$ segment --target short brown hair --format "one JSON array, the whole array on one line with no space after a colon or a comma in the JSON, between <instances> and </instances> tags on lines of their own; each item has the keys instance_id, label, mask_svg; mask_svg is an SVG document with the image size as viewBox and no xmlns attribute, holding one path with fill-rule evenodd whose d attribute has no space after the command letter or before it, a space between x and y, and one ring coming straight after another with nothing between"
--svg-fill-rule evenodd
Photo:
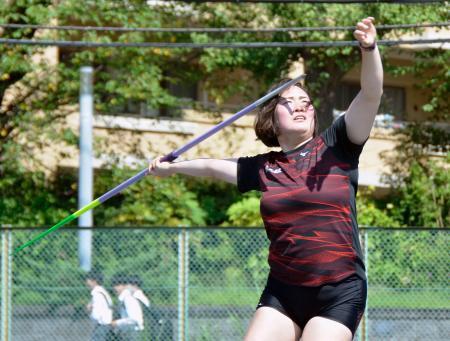
<instances>
[{"instance_id":1,"label":"short brown hair","mask_svg":"<svg viewBox=\"0 0 450 341\"><path fill-rule=\"evenodd\" d=\"M271 99L267 101L262 105L257 113L255 118L254 125L255 132L259 140L261 140L266 146L271 147L278 147L280 146L278 141L279 129L278 123L275 118L275 109L279 101L280 94ZM286 83L292 80L291 78L284 78L272 85L268 92L269 92ZM314 116L314 129L313 136L316 137L318 130L318 124L317 115L315 111ZM306 92L306 89L299 83L292 85L298 87Z\"/></svg>"}]
</instances>

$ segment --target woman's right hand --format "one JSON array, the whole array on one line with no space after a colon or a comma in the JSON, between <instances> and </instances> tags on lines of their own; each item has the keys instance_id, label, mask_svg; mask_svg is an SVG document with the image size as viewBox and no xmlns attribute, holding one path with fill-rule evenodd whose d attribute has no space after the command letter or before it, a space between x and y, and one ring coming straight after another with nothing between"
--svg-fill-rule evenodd
<instances>
[{"instance_id":1,"label":"woman's right hand","mask_svg":"<svg viewBox=\"0 0 450 341\"><path fill-rule=\"evenodd\" d=\"M162 156L161 156L152 160L149 164L149 174L160 177L166 177L171 175L175 173L171 167L173 165L169 162L161 162Z\"/></svg>"}]
</instances>

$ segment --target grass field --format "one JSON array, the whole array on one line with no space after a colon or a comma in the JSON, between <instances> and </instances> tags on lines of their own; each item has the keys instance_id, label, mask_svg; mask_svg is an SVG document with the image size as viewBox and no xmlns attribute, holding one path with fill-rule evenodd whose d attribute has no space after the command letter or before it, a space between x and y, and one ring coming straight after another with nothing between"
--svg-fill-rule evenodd
<instances>
[{"instance_id":1,"label":"grass field","mask_svg":"<svg viewBox=\"0 0 450 341\"><path fill-rule=\"evenodd\" d=\"M450 309L450 290L447 288L433 289L411 289L407 290L403 289L375 288L371 288L369 291L368 303L370 308L397 308L420 309ZM192 305L220 305L243 306L255 306L263 289L253 289L246 287L225 288L211 287L189 287L189 303Z\"/></svg>"},{"instance_id":2,"label":"grass field","mask_svg":"<svg viewBox=\"0 0 450 341\"><path fill-rule=\"evenodd\" d=\"M407 290L403 289L373 288L369 290L368 304L372 308L390 308L429 309L450 309L450 288L430 289L411 289Z\"/></svg>"}]
</instances>

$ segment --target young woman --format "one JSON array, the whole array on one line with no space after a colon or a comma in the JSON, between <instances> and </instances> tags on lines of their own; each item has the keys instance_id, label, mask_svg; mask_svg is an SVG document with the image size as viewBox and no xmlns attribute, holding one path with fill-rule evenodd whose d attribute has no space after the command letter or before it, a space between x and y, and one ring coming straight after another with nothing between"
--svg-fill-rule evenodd
<instances>
[{"instance_id":1,"label":"young woman","mask_svg":"<svg viewBox=\"0 0 450 341\"><path fill-rule=\"evenodd\" d=\"M298 83L265 104L258 113L255 122L256 135L267 146L281 146L281 151L234 159L201 159L172 163L161 163L158 157L149 166L150 173L159 177L179 173L194 176L208 176L238 185L239 191L258 190L262 192L261 213L270 242L269 257L270 272L267 283L245 337L246 341L277 340L351 340L364 311L367 293L366 276L358 236L355 199L357 188L359 156L370 133L382 93L383 73L380 55L376 45L376 31L373 17L368 17L357 23L354 35L360 45L362 57L361 76L361 89L346 112L322 133L318 135L316 114L308 94Z\"/></svg>"}]
</instances>

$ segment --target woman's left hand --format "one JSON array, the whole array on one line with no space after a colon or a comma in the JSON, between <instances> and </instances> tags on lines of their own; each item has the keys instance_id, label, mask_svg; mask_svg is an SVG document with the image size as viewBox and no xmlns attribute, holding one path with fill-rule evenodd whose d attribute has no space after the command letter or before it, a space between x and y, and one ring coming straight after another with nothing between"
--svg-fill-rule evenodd
<instances>
[{"instance_id":1,"label":"woman's left hand","mask_svg":"<svg viewBox=\"0 0 450 341\"><path fill-rule=\"evenodd\" d=\"M374 25L374 20L376 20L372 17L368 17L361 20L361 21L357 23L355 31L353 32L354 36L361 45L361 46L365 47L369 47L373 45L375 43L376 39L376 29Z\"/></svg>"}]
</instances>

